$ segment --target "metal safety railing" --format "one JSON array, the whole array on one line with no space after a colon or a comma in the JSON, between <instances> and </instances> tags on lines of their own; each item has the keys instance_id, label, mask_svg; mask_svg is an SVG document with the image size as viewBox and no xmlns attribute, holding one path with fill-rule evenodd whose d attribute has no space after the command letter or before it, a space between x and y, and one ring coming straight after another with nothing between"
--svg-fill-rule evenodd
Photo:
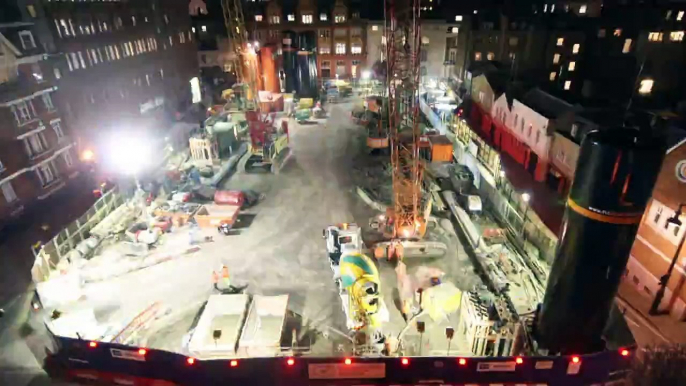
<instances>
[{"instance_id":1,"label":"metal safety railing","mask_svg":"<svg viewBox=\"0 0 686 386\"><path fill-rule=\"evenodd\" d=\"M33 245L31 248L35 258L32 274L34 281L39 282L45 281L49 276L51 271L55 269L62 260L81 243L90 237L90 231L106 217L125 202L125 198L120 193L116 187L106 193L97 201L80 217L68 225L53 238L49 242Z\"/></svg>"}]
</instances>

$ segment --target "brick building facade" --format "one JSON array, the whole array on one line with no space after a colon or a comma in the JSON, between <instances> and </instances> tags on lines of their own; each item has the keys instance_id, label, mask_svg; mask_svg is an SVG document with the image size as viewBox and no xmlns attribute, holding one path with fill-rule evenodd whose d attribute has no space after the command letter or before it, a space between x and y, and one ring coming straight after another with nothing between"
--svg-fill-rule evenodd
<instances>
[{"instance_id":1,"label":"brick building facade","mask_svg":"<svg viewBox=\"0 0 686 386\"><path fill-rule=\"evenodd\" d=\"M651 197L645 212L635 240L625 274L624 281L634 286L643 294L652 300L658 290L660 277L666 273L675 254L678 245L686 231L686 227L668 223L667 219L673 216L680 203L686 203L686 139L668 150ZM667 287L660 309L666 311L679 320L686 320L686 250L682 250L678 258ZM683 215L681 221L686 221Z\"/></svg>"},{"instance_id":2,"label":"brick building facade","mask_svg":"<svg viewBox=\"0 0 686 386\"><path fill-rule=\"evenodd\" d=\"M58 89L55 76L60 74L53 71L52 63L36 33L35 24L17 21L0 25L0 229L7 223L24 212L27 207L48 197L65 186L77 174L74 141L62 118L62 111L58 107Z\"/></svg>"},{"instance_id":3,"label":"brick building facade","mask_svg":"<svg viewBox=\"0 0 686 386\"><path fill-rule=\"evenodd\" d=\"M6 223L23 212L30 205L51 195L65 186L79 169L79 161L87 150L99 163L123 132L145 133L145 137L164 146L164 139L173 131L174 123L193 103L191 85L198 82L197 50L191 30L188 0L145 0L97 1L59 1L11 0L0 5L0 148L0 222Z\"/></svg>"},{"instance_id":4,"label":"brick building facade","mask_svg":"<svg viewBox=\"0 0 686 386\"><path fill-rule=\"evenodd\" d=\"M186 110L191 104L191 80L199 75L196 57L197 50L191 30L188 0L135 0L104 2L44 2L42 11L57 55L63 57L57 68L63 75L58 85L69 98L64 103L65 117L76 133L80 150L92 149L102 153L108 144L123 129L149 132L151 137L162 137L172 124L175 114Z\"/></svg>"},{"instance_id":5,"label":"brick building facade","mask_svg":"<svg viewBox=\"0 0 686 386\"><path fill-rule=\"evenodd\" d=\"M367 22L360 18L359 10L342 0L337 0L333 6L329 8L312 0L300 0L295 3L295 7L289 7L289 3L276 0L271 0L264 7L252 10L250 15L246 13L246 22L248 30L252 33L251 38L263 45L270 44L277 46L277 53L281 47L285 31L291 31L296 33L311 32L315 33L316 39L317 72L320 78L334 78L338 75L340 79L360 78L363 69L372 65L367 62ZM281 64L281 55L277 55L277 63Z\"/></svg>"}]
</instances>

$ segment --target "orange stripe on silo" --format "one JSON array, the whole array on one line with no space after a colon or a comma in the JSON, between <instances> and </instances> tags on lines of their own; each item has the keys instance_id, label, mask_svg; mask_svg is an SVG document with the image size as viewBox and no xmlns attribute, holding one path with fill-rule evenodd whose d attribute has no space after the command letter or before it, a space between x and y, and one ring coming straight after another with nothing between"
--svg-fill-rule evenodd
<instances>
[{"instance_id":1,"label":"orange stripe on silo","mask_svg":"<svg viewBox=\"0 0 686 386\"><path fill-rule=\"evenodd\" d=\"M614 212L611 214L599 213L582 207L569 198L567 203L570 208L579 214L590 219L602 222L616 224L635 224L639 223L642 217L643 213L624 213Z\"/></svg>"}]
</instances>

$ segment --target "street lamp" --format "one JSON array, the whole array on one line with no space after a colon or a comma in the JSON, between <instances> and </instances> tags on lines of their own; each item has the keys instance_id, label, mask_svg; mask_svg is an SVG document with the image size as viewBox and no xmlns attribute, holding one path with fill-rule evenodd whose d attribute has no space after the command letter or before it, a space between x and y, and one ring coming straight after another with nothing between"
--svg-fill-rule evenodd
<instances>
[{"instance_id":1,"label":"street lamp","mask_svg":"<svg viewBox=\"0 0 686 386\"><path fill-rule=\"evenodd\" d=\"M678 259L685 240L686 240L686 232L684 232L679 243L666 274L661 277L659 282L660 286L652 303L649 312L650 315L656 315L660 314L659 307L665 293L670 277ZM681 203L672 217L667 220L668 224L673 224L678 227L681 227L682 223L679 218L682 214L682 209L686 204Z\"/></svg>"},{"instance_id":2,"label":"street lamp","mask_svg":"<svg viewBox=\"0 0 686 386\"><path fill-rule=\"evenodd\" d=\"M526 234L525 232L525 228L528 218L527 216L530 205L529 204L531 197L529 193L523 193L521 196L522 200L525 204L525 210L523 216L523 221L522 228L521 232L523 237L525 238Z\"/></svg>"}]
</instances>

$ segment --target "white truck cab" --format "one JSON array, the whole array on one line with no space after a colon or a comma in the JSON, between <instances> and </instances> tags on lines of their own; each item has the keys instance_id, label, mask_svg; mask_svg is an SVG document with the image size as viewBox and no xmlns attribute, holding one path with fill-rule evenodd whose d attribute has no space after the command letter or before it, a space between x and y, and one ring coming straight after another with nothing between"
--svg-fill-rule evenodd
<instances>
[{"instance_id":1,"label":"white truck cab","mask_svg":"<svg viewBox=\"0 0 686 386\"><path fill-rule=\"evenodd\" d=\"M361 229L356 223L343 223L327 227L323 231L323 237L326 241L327 253L332 270L334 274L334 280L337 280L340 275L338 266L343 253L361 253L363 248L361 233Z\"/></svg>"}]
</instances>

